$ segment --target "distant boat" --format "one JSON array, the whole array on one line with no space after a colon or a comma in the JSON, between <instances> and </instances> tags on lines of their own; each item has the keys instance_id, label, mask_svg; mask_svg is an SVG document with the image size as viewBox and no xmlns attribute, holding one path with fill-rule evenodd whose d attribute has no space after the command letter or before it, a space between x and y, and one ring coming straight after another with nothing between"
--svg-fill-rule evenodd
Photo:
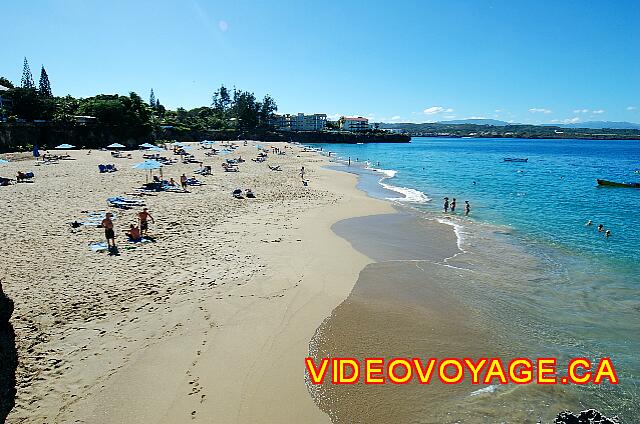
<instances>
[{"instance_id":1,"label":"distant boat","mask_svg":"<svg viewBox=\"0 0 640 424\"><path fill-rule=\"evenodd\" d=\"M640 188L640 183L636 183L616 182L606 180L598 179L597 180L598 185L603 186L617 187L634 188Z\"/></svg>"},{"instance_id":2,"label":"distant boat","mask_svg":"<svg viewBox=\"0 0 640 424\"><path fill-rule=\"evenodd\" d=\"M506 162L527 162L528 160L528 158L504 158L503 160Z\"/></svg>"}]
</instances>

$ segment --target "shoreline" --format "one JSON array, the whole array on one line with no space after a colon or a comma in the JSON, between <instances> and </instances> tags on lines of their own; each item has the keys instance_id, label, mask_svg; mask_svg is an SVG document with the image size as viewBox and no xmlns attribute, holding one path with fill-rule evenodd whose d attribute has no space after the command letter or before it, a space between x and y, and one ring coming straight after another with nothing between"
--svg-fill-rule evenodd
<instances>
[{"instance_id":1,"label":"shoreline","mask_svg":"<svg viewBox=\"0 0 640 424\"><path fill-rule=\"evenodd\" d=\"M328 417L315 406L304 384L304 363L311 336L333 309L348 296L360 270L371 261L330 230L332 223L354 216L392 212L391 204L371 198L356 188L356 176L322 168L327 161L312 153L302 153L298 146L290 146L285 157L272 156L268 162L283 164L284 173L270 172L266 166L247 162L240 173L221 174L214 157L214 176L205 178L206 186L192 189L190 194L163 193L146 201L159 224L151 225L158 242L111 257L88 251L85 241L101 237L99 230L84 229L73 235L62 227L48 231L48 222L67 223L85 209L104 209L104 199L144 180L144 175L129 168L133 161L111 159L108 152L71 151L78 160L36 168L36 184L3 187L0 195L12 199L7 228L21 228L16 218L31 207L36 225L24 235L8 233L5 246L12 246L4 277L6 291L17 303L13 320L21 363L18 372L18 398L8 422L74 421L87 422L208 422L213 417L223 422L329 422ZM238 203L228 195L236 185L253 187L258 199ZM116 162L121 170L112 175L98 174L95 162ZM303 188L296 173L301 163L308 169L309 188ZM173 165L164 172L173 176L194 166ZM121 229L128 212L116 211L116 225ZM256 152L253 143L235 152L244 156ZM3 172L24 167L28 163L19 161L2 168ZM29 258L39 258L37 267L29 266ZM50 234L45 245L38 234Z\"/></svg>"},{"instance_id":2,"label":"shoreline","mask_svg":"<svg viewBox=\"0 0 640 424\"><path fill-rule=\"evenodd\" d=\"M353 218L352 223L337 223L352 228L341 233L358 249L377 261L365 268L348 299L339 306L314 337L314 357L413 357L421 351L428 356L469 356L470 352L484 355L496 352L505 357L554 356L562 363L570 355L602 357L604 352L581 341L572 331L571 326L589 325L596 311L579 319L567 315L575 298L565 291L559 293L556 286L560 264L553 261L553 249L536 251L500 226L480 221L446 217L427 208L415 207L397 202L398 209L434 225L447 226L456 234L456 243L460 251L452 256L429 259L429 246L421 246L414 240L417 226L410 230L384 217ZM562 409L597 408L611 415L637 414L632 405L633 395L626 393L624 387L606 386L560 386L549 388L534 385L519 387L486 386L480 389L456 390L427 388L422 391L410 387L386 386L375 392L357 385L349 386L322 385L314 388L316 399L336 422L387 422L392 418L376 405L384 404L402 414L400 421L455 422L475 422L488 418L509 422L551 422ZM426 310L425 322L438 321L439 304L433 304L428 288L439 294L443 303L458 307L458 317L468 315L481 317L483 324L471 332L474 342L455 352L441 351L458 334L465 334L465 325L442 315L441 327L445 329L439 337L429 337L421 326L414 326L415 315L401 319L407 306L415 302ZM414 405L428 402L432 397L438 407L422 414ZM368 162L360 162L360 166L346 171L367 178ZM418 263L428 271L414 273L409 279L402 276ZM619 372L627 374L626 387L633 386L633 373L626 373L620 357ZM569 275L560 280L567 285L583 291ZM389 174L378 169L379 184ZM413 285L413 280L423 279L425 287ZM367 187L372 195L379 196L378 190ZM427 252L427 258L417 258L420 251ZM365 227L383 230L364 233ZM493 338L494 342L482 346L482 342Z\"/></svg>"}]
</instances>

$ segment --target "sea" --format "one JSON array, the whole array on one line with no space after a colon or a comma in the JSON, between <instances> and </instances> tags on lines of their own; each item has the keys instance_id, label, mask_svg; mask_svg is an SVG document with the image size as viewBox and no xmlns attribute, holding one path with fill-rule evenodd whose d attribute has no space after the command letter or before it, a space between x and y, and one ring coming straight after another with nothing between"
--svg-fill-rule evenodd
<instances>
[{"instance_id":1,"label":"sea","mask_svg":"<svg viewBox=\"0 0 640 424\"><path fill-rule=\"evenodd\" d=\"M561 365L571 357L612 358L620 381L618 385L561 386L553 388L476 387L466 395L458 393L449 402L441 398L427 411L402 412L400 422L548 422L563 408L580 409L597 408L628 423L640 422L640 189L597 186L596 178L622 182L640 182L640 141L626 140L415 138L404 144L309 144L334 161L336 169L359 175L358 187L372 196L394 202L402 213L415 219L446 224L453 230L459 254L438 263L451 269L451 279L438 267L430 274L439 276L437 289L481 321L482 332L493 335L498 352L538 356L555 356ZM383 422L370 415L358 416L357 408L341 407L339 402L321 405L336 422ZM328 320L325 327L338 329L340 316L363 317L362 312L348 314L344 308ZM352 305L366 298L366 284L359 282ZM456 199L457 207L454 213L443 211L443 198ZM335 338L321 350L328 354L340 344ZM413 260L420 256L419 240L412 240ZM417 294L410 302L418 303L420 287L406 283ZM365 221L348 226L366 232ZM608 238L596 229L600 224L612 233ZM508 162L504 158L526 158L527 162ZM465 200L471 205L468 217L464 213ZM416 390L411 395L429 404ZM374 280L372 270L360 277ZM323 344L322 328L315 343ZM412 272L403 273L403 278L414 278ZM387 271L398 265L378 266ZM371 406L360 408L372 415ZM377 224L390 228L398 223ZM358 234L345 229L344 234ZM464 335L467 328L456 332ZM408 352L419 356L423 352Z\"/></svg>"}]
</instances>

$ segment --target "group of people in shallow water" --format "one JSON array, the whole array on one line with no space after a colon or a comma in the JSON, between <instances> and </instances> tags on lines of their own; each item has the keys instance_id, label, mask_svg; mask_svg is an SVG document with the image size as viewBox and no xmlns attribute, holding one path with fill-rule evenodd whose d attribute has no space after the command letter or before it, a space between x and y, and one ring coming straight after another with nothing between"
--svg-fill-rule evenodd
<instances>
[{"instance_id":1,"label":"group of people in shallow water","mask_svg":"<svg viewBox=\"0 0 640 424\"><path fill-rule=\"evenodd\" d=\"M156 223L153 217L149 212L147 208L145 208L137 214L138 225L131 223L129 229L125 231L125 235L128 237L129 241L136 243L141 242L143 237L147 237L149 222ZM105 231L105 237L107 240L107 245L110 251L116 249L114 224L112 219L114 214L107 212L105 218L100 222Z\"/></svg>"},{"instance_id":2,"label":"group of people in shallow water","mask_svg":"<svg viewBox=\"0 0 640 424\"><path fill-rule=\"evenodd\" d=\"M445 197L444 200L443 208L445 213L449 212L450 211L451 213L455 213L457 205L457 203L456 198L453 198L450 202L448 197ZM470 204L469 201L465 200L464 211L465 216L468 216L471 210Z\"/></svg>"},{"instance_id":3,"label":"group of people in shallow water","mask_svg":"<svg viewBox=\"0 0 640 424\"><path fill-rule=\"evenodd\" d=\"M599 224L597 227L597 230L599 233L603 233L604 231L605 238L609 238L611 235L611 231L607 229L605 229L603 224ZM593 224L592 220L588 220L585 225L589 227L593 225Z\"/></svg>"}]
</instances>

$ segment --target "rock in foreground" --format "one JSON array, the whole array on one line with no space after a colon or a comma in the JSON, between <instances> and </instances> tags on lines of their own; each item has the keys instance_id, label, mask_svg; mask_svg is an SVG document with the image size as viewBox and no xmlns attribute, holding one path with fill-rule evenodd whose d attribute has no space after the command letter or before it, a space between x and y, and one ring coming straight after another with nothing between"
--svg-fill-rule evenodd
<instances>
[{"instance_id":1,"label":"rock in foreground","mask_svg":"<svg viewBox=\"0 0 640 424\"><path fill-rule=\"evenodd\" d=\"M558 414L558 415L554 421L555 424L620 424L618 417L608 418L595 409L590 409L581 412L578 416L575 415L569 411L564 411Z\"/></svg>"}]
</instances>

